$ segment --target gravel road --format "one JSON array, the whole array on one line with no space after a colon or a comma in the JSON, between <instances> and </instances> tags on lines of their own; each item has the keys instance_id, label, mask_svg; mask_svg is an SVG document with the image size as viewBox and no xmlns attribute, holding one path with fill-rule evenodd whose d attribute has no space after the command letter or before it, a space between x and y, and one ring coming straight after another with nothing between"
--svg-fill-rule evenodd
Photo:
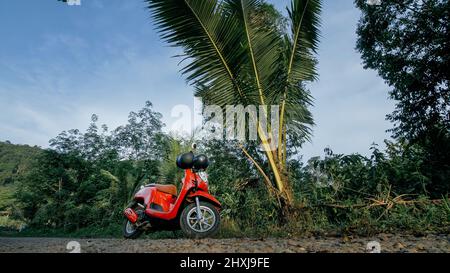
<instances>
[{"instance_id":1,"label":"gravel road","mask_svg":"<svg viewBox=\"0 0 450 273\"><path fill-rule=\"evenodd\" d=\"M175 239L152 240L148 239L129 240L119 239L90 239L56 238L22 238L0 237L0 252L24 252L28 253L63 252L78 251L77 242L79 243L79 250L86 253L107 252L147 252L151 253L162 252L218 252L233 253L237 252L252 253L272 252L285 253L328 252L366 252L367 244L373 241L378 242L382 252L393 252L418 253L422 252L443 253L450 253L450 235L428 235L420 237L409 235L380 234L372 237L316 237L285 239L272 238L262 239L247 239L243 238L229 239L205 239L201 240ZM72 240L76 242L69 244ZM376 248L376 243L372 243Z\"/></svg>"}]
</instances>

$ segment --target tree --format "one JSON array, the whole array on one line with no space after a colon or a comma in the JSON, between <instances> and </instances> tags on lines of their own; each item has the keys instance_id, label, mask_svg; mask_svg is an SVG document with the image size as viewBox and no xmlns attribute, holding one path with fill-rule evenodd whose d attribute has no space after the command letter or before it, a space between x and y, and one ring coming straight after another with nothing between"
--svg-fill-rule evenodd
<instances>
[{"instance_id":1,"label":"tree","mask_svg":"<svg viewBox=\"0 0 450 273\"><path fill-rule=\"evenodd\" d=\"M389 130L400 143L410 145L412 150L421 150L422 158L419 170L432 184L438 192L448 191L450 175L450 100L448 68L450 64L449 27L449 20L450 2L446 0L400 0L382 1L380 5L367 5L365 0L356 0L355 4L362 12L357 31L358 37L357 48L360 52L366 68L375 69L391 88L389 93L391 98L397 101L395 111L386 117L394 123L394 128Z\"/></svg>"},{"instance_id":2,"label":"tree","mask_svg":"<svg viewBox=\"0 0 450 273\"><path fill-rule=\"evenodd\" d=\"M142 109L136 112L131 111L128 117L128 123L109 132L106 125L102 125L100 130L97 124L98 120L98 116L93 114L91 118L91 122L87 130L83 133L76 129L72 129L68 131L64 131L54 138L50 140L50 146L58 152L62 154L77 156L94 164L96 168L110 171L119 177L119 187L123 197L122 201L127 199L133 194L135 190L144 180L151 179L155 180L159 173L159 165L164 156L167 154L168 147L168 142L167 137L163 134L162 129L164 125L161 120L162 115L154 110L151 102L147 101Z\"/></svg>"},{"instance_id":3,"label":"tree","mask_svg":"<svg viewBox=\"0 0 450 273\"><path fill-rule=\"evenodd\" d=\"M284 27L284 20L278 20L282 17L273 7L260 0L216 0L206 1L184 0L147 0L148 6L161 33L161 37L173 46L181 47L190 62L181 71L196 90L196 96L201 96L205 105L218 105L224 109L226 105L280 105L279 115L280 121L279 128L274 128L276 133L272 133L270 125L265 129L259 119L257 123L257 134L271 172L270 177L260 165L266 163L256 161L246 150L244 145L240 145L244 153L255 165L269 186L269 190L277 195L287 207L293 202L286 167L286 146L290 134L299 134L306 138L310 133L309 126L313 124L312 118L308 108L311 104L311 96L304 87L304 83L316 79L316 61L314 57L318 42L319 14L321 10L321 0L293 0L289 9L288 27ZM278 135L278 144L275 151L271 149ZM268 117L268 109L264 114ZM251 120L257 118L250 115Z\"/></svg>"},{"instance_id":4,"label":"tree","mask_svg":"<svg viewBox=\"0 0 450 273\"><path fill-rule=\"evenodd\" d=\"M0 186L6 186L13 185L18 179L22 175L29 172L31 168L32 163L38 156L42 150L38 147L33 147L26 145L16 145L12 144L8 141L4 142L0 141Z\"/></svg>"},{"instance_id":5,"label":"tree","mask_svg":"<svg viewBox=\"0 0 450 273\"><path fill-rule=\"evenodd\" d=\"M160 113L153 110L151 101L146 101L145 106L137 112L130 112L128 118L128 122L125 126L120 126L113 131L110 140L110 145L112 150L117 151L121 159L126 161L119 163L117 168L120 175L126 178L121 170L124 166L127 168L126 172L129 182L128 199L132 195L137 187L145 180L150 180L154 181L159 175L159 167L162 160L167 152L168 140L162 131L164 124L161 120L162 116Z\"/></svg>"},{"instance_id":6,"label":"tree","mask_svg":"<svg viewBox=\"0 0 450 273\"><path fill-rule=\"evenodd\" d=\"M21 205L25 218L31 219L33 224L44 225L52 225L60 227L64 225L64 207L69 200L73 200L73 196L71 193L76 192L78 187L79 182L88 178L92 172L92 166L78 156L59 154L58 152L50 150L44 150L38 158L33 167L31 172L21 177L21 181L18 186L18 190L16 194L18 200Z\"/></svg>"},{"instance_id":7,"label":"tree","mask_svg":"<svg viewBox=\"0 0 450 273\"><path fill-rule=\"evenodd\" d=\"M379 74L392 89L389 94L391 98L397 101L396 108L392 114L388 115L388 119L394 123L395 127L391 130L395 138L404 138L410 141L424 142L430 134L436 134L435 126L450 130L450 100L448 67L450 63L449 30L449 16L450 4L448 0L402 0L382 1L380 5L368 5L365 0L356 0L355 4L362 12L357 31L358 36L357 49L361 54L365 67L377 70Z\"/></svg>"},{"instance_id":8,"label":"tree","mask_svg":"<svg viewBox=\"0 0 450 273\"><path fill-rule=\"evenodd\" d=\"M167 158L168 138L162 132L161 114L153 111L151 102L146 102L146 106L137 112L130 112L128 124L119 127L110 133L104 124L99 130L97 115L92 115L91 122L85 133L75 129L63 132L49 142L53 149L43 150L33 162L29 172L21 175L16 196L22 209L23 215L33 225L40 227L53 227L71 230L92 225L106 226L121 219L122 215L121 211L139 186L149 179L156 179L160 174L160 167L162 160Z\"/></svg>"},{"instance_id":9,"label":"tree","mask_svg":"<svg viewBox=\"0 0 450 273\"><path fill-rule=\"evenodd\" d=\"M144 108L143 108L137 112L130 112L128 119L128 125L120 126L113 131L113 144L120 153L123 158L138 160L160 159L164 148L158 140L163 139L162 131L162 127L166 125L161 121L162 115L152 109L153 106L151 102L147 101Z\"/></svg>"}]
</instances>

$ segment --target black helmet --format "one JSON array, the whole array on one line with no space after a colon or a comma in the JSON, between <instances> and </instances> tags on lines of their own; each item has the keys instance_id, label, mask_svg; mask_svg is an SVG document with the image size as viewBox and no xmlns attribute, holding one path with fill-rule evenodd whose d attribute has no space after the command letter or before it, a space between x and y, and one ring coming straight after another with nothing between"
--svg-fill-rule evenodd
<instances>
[{"instance_id":1,"label":"black helmet","mask_svg":"<svg viewBox=\"0 0 450 273\"><path fill-rule=\"evenodd\" d=\"M194 157L193 162L193 167L198 170L204 170L208 167L209 163L208 158L207 159L206 155L201 154Z\"/></svg>"},{"instance_id":2,"label":"black helmet","mask_svg":"<svg viewBox=\"0 0 450 273\"><path fill-rule=\"evenodd\" d=\"M182 169L189 169L193 167L194 154L191 152L187 153L185 153L178 156L176 160L177 167L181 168Z\"/></svg>"}]
</instances>

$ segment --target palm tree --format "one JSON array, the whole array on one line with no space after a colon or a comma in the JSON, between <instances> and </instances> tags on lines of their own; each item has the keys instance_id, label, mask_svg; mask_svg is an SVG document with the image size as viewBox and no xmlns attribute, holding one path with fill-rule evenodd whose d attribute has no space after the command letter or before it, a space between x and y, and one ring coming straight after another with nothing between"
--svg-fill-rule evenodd
<instances>
[{"instance_id":1,"label":"palm tree","mask_svg":"<svg viewBox=\"0 0 450 273\"><path fill-rule=\"evenodd\" d=\"M314 56L318 44L321 4L321 0L293 0L288 10L287 24L280 24L279 14L273 7L260 0L147 0L148 6L163 39L172 45L183 48L185 58L190 62L184 66L181 71L196 89L196 96L200 96L206 105L218 105L222 107L229 105L279 105L279 128L264 128L260 122L257 123L257 134L271 172L268 174L246 149L244 145L239 145L243 152L254 164L264 179L270 191L286 204L292 204L291 187L289 186L286 163L288 139L294 135L308 138L313 120L308 108L311 104L312 99L309 93L304 87L304 82L316 80L316 62ZM278 145L273 149L274 139Z\"/></svg>"}]
</instances>

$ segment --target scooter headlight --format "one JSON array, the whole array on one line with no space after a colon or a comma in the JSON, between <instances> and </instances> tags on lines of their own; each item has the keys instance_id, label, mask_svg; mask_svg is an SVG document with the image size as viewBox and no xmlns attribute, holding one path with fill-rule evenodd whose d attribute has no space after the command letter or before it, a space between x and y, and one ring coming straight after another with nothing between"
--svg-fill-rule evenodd
<instances>
[{"instance_id":1,"label":"scooter headlight","mask_svg":"<svg viewBox=\"0 0 450 273\"><path fill-rule=\"evenodd\" d=\"M198 173L200 177L204 182L208 183L208 176L206 172L200 172Z\"/></svg>"}]
</instances>

